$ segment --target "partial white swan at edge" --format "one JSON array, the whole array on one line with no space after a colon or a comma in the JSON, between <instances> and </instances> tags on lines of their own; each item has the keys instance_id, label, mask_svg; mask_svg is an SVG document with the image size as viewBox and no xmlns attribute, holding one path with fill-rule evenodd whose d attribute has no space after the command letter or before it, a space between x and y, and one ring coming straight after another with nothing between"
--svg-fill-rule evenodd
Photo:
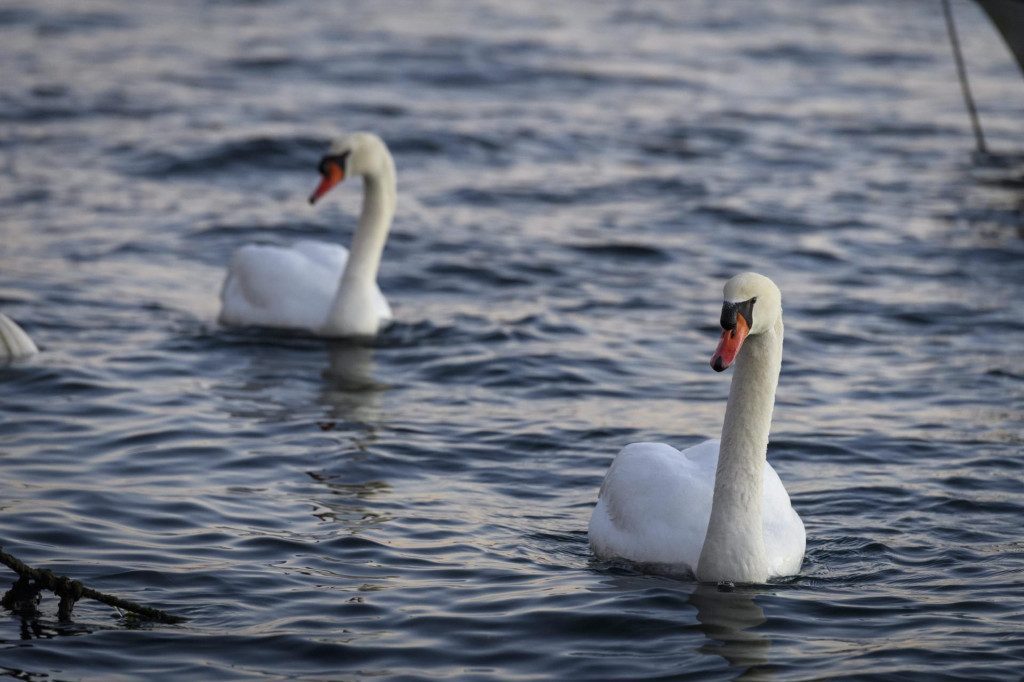
<instances>
[{"instance_id":1,"label":"partial white swan at edge","mask_svg":"<svg viewBox=\"0 0 1024 682\"><path fill-rule=\"evenodd\" d=\"M6 315L0 312L0 361L4 361L35 354L39 352L37 346L23 329Z\"/></svg>"},{"instance_id":2,"label":"partial white swan at edge","mask_svg":"<svg viewBox=\"0 0 1024 682\"><path fill-rule=\"evenodd\" d=\"M397 196L395 165L388 148L378 136L371 133L353 133L334 140L318 166L323 179L310 198L312 204L347 177L361 175L365 181L362 208L349 252L342 245L303 240L290 248L250 244L237 249L232 255L221 293L220 323L227 325L301 329L326 337L371 337L392 320L392 312L376 281L384 247L395 211Z\"/></svg>"},{"instance_id":3,"label":"partial white swan at edge","mask_svg":"<svg viewBox=\"0 0 1024 682\"><path fill-rule=\"evenodd\" d=\"M723 332L711 365L720 372L736 361L720 440L709 440L681 452L664 443L636 443L626 446L615 458L604 479L589 525L590 544L599 559L617 559L692 572L700 582L764 583L770 578L796 574L801 567L806 541L805 530L780 479L765 457L781 364L783 336L781 293L771 280L755 273L743 273L726 282L721 320Z\"/></svg>"}]
</instances>

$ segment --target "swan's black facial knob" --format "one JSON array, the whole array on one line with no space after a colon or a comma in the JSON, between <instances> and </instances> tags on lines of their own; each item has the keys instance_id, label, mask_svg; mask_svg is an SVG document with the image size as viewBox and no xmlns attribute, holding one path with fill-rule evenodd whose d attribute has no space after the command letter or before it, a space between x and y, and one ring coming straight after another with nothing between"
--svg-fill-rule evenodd
<instances>
[{"instance_id":1,"label":"swan's black facial knob","mask_svg":"<svg viewBox=\"0 0 1024 682\"><path fill-rule=\"evenodd\" d=\"M322 158L317 169L321 175L326 176L330 173L330 164L335 164L345 173L346 169L347 159L349 155L349 151L344 153L335 155L327 155Z\"/></svg>"},{"instance_id":2,"label":"swan's black facial knob","mask_svg":"<svg viewBox=\"0 0 1024 682\"><path fill-rule=\"evenodd\" d=\"M322 179L319 185L309 198L310 204L313 204L325 194L334 186L343 180L346 175L346 164L348 152L338 155L329 155L322 158L318 167Z\"/></svg>"},{"instance_id":3,"label":"swan's black facial knob","mask_svg":"<svg viewBox=\"0 0 1024 682\"><path fill-rule=\"evenodd\" d=\"M753 311L757 298L754 297L742 302L724 302L721 315L720 323L722 328L728 330L735 330L737 323L737 315L741 313L747 323L748 328L752 327L754 322L753 317Z\"/></svg>"}]
</instances>

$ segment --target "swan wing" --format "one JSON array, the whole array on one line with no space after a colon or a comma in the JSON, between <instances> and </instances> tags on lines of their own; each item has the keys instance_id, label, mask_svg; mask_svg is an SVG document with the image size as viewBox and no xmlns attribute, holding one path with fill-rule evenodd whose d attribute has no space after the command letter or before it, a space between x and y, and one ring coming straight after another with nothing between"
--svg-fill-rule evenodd
<instances>
[{"instance_id":1,"label":"swan wing","mask_svg":"<svg viewBox=\"0 0 1024 682\"><path fill-rule=\"evenodd\" d=\"M294 248L308 258L311 262L322 266L332 272L337 271L339 279L348 259L349 253L344 247L307 240L298 242ZM374 311L379 319L379 329L383 328L393 320L392 310L377 283L373 281L371 297L373 301ZM336 286L321 321L322 323L327 317L327 312L333 302L336 291ZM333 247L328 250L322 247Z\"/></svg>"},{"instance_id":2,"label":"swan wing","mask_svg":"<svg viewBox=\"0 0 1024 682\"><path fill-rule=\"evenodd\" d=\"M338 273L336 277L340 278L348 259L349 253L345 248L337 245L307 240L297 242L294 249L307 258L311 263L324 268L327 273ZM381 329L393 320L392 311L378 284L374 281L372 295L376 313L380 320ZM336 294L336 288L331 294L331 302ZM327 314L326 309L321 322L326 319Z\"/></svg>"},{"instance_id":3,"label":"swan wing","mask_svg":"<svg viewBox=\"0 0 1024 682\"><path fill-rule=\"evenodd\" d=\"M636 443L628 445L617 455L605 477L589 527L590 543L599 558L620 558L639 563L666 564L693 570L699 557L709 519L719 441L708 441L682 452L664 443Z\"/></svg>"},{"instance_id":4,"label":"swan wing","mask_svg":"<svg viewBox=\"0 0 1024 682\"><path fill-rule=\"evenodd\" d=\"M771 465L765 462L765 473L763 513L763 530L770 575L774 577L794 575L798 573L801 567L806 544L806 532L802 521L792 506L790 498L777 473Z\"/></svg>"},{"instance_id":5,"label":"swan wing","mask_svg":"<svg viewBox=\"0 0 1024 682\"><path fill-rule=\"evenodd\" d=\"M222 306L219 321L223 324L316 330L326 318L348 256L347 250L340 245L307 241L303 241L290 248L249 244L237 249L232 256L221 293Z\"/></svg>"},{"instance_id":6,"label":"swan wing","mask_svg":"<svg viewBox=\"0 0 1024 682\"><path fill-rule=\"evenodd\" d=\"M391 308L382 292L380 291L379 287L375 282L376 306L380 320L380 325L379 329L383 329L393 321L393 314Z\"/></svg>"},{"instance_id":7,"label":"swan wing","mask_svg":"<svg viewBox=\"0 0 1024 682\"><path fill-rule=\"evenodd\" d=\"M33 341L23 329L9 317L0 312L0 360L6 360L21 357L38 353L38 349Z\"/></svg>"}]
</instances>

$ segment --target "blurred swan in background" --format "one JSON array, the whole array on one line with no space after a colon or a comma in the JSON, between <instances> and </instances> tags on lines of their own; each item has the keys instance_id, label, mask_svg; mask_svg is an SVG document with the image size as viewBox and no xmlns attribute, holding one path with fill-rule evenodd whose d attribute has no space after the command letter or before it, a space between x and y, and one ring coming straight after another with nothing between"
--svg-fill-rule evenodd
<instances>
[{"instance_id":1,"label":"blurred swan in background","mask_svg":"<svg viewBox=\"0 0 1024 682\"><path fill-rule=\"evenodd\" d=\"M6 315L0 312L0 361L4 361L35 354L39 352L37 346L23 329Z\"/></svg>"},{"instance_id":2,"label":"blurred swan in background","mask_svg":"<svg viewBox=\"0 0 1024 682\"><path fill-rule=\"evenodd\" d=\"M782 355L783 329L780 291L770 279L754 273L743 273L726 282L721 324L724 330L711 364L719 372L736 363L720 441L711 439L681 452L664 443L631 443L617 455L605 477L589 525L589 540L597 557L615 559L690 571L702 582L764 583L768 578L795 574L800 570L806 542L805 528L776 472L765 458Z\"/></svg>"},{"instance_id":3,"label":"blurred swan in background","mask_svg":"<svg viewBox=\"0 0 1024 682\"><path fill-rule=\"evenodd\" d=\"M376 281L381 258L396 206L396 173L393 159L385 143L376 135L366 132L350 134L334 140L318 166L323 179L309 199L312 204L347 177L361 175L365 179L362 209L349 251L341 245L302 240L290 248L250 244L237 249L232 255L221 293L222 308L218 319L224 325L244 325L307 330L324 337L372 337L392 320L392 312Z\"/></svg>"}]
</instances>

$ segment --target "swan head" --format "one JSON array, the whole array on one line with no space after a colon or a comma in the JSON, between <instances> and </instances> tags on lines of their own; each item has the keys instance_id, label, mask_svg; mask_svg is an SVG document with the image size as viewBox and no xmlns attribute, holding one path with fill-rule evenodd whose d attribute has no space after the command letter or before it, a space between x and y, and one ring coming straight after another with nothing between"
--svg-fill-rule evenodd
<instances>
[{"instance_id":1,"label":"swan head","mask_svg":"<svg viewBox=\"0 0 1024 682\"><path fill-rule=\"evenodd\" d=\"M393 172L393 162L385 144L379 136L366 132L358 132L341 136L332 141L326 155L322 157L318 169L322 177L320 183L309 198L310 204L314 204L331 189L348 177L360 175L375 175L383 173L389 169Z\"/></svg>"},{"instance_id":2,"label":"swan head","mask_svg":"<svg viewBox=\"0 0 1024 682\"><path fill-rule=\"evenodd\" d=\"M751 272L736 275L726 283L724 289L724 300L721 317L722 334L717 348L711 360L712 368L720 372L729 367L735 360L747 336L760 334L773 329L782 313L781 294L774 282L765 276Z\"/></svg>"}]
</instances>

